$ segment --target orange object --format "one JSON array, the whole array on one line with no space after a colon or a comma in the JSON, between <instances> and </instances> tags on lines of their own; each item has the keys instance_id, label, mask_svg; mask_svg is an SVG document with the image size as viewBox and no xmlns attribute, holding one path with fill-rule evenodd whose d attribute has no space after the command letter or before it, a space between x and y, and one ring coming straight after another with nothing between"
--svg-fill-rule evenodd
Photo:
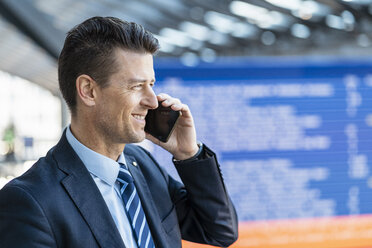
<instances>
[{"instance_id":1,"label":"orange object","mask_svg":"<svg viewBox=\"0 0 372 248\"><path fill-rule=\"evenodd\" d=\"M240 223L239 228L239 239L230 247L235 248L318 248L359 248L372 247L372 215L360 215L356 216L348 216L306 219L280 220L245 222ZM209 248L214 246L201 245L189 242L183 242L183 248Z\"/></svg>"}]
</instances>

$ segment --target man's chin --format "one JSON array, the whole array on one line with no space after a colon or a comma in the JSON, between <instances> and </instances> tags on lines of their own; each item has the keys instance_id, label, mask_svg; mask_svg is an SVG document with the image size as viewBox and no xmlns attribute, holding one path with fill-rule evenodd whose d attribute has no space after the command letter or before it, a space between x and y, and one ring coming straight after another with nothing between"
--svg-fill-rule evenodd
<instances>
[{"instance_id":1,"label":"man's chin","mask_svg":"<svg viewBox=\"0 0 372 248\"><path fill-rule=\"evenodd\" d=\"M131 139L130 137L130 142L128 143L138 143L144 141L146 136L145 137L145 132L143 131L132 135Z\"/></svg>"},{"instance_id":2,"label":"man's chin","mask_svg":"<svg viewBox=\"0 0 372 248\"><path fill-rule=\"evenodd\" d=\"M145 139L145 137L139 139L135 142L132 143L139 143L144 141Z\"/></svg>"}]
</instances>

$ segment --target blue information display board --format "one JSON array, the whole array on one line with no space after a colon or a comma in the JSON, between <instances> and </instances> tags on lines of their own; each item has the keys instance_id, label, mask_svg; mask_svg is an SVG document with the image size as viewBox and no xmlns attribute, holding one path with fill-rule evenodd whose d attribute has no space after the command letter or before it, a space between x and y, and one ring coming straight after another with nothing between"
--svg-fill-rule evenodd
<instances>
[{"instance_id":1,"label":"blue information display board","mask_svg":"<svg viewBox=\"0 0 372 248\"><path fill-rule=\"evenodd\" d=\"M295 58L279 59L272 58L247 60L243 59L221 61L213 64L203 64L193 67L186 67L175 61L155 59L157 81L155 88L156 93L164 92L180 99L191 108L196 124L198 139L207 144L217 153L228 190L236 207L240 221L249 221L355 215L372 213L372 172L370 168L372 161L372 61L364 60ZM166 164L173 174L169 155L154 146L153 152L161 164Z\"/></svg>"}]
</instances>

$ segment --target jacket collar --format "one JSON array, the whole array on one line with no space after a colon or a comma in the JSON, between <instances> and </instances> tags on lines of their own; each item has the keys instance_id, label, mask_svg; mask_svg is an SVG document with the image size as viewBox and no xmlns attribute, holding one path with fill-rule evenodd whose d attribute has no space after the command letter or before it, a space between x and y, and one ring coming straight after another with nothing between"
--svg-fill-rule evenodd
<instances>
[{"instance_id":1,"label":"jacket collar","mask_svg":"<svg viewBox=\"0 0 372 248\"><path fill-rule=\"evenodd\" d=\"M146 219L148 223L149 227L151 231L152 237L155 243L155 247L168 247L166 239L167 235L162 227L162 225L160 217L151 193L149 189L148 184L146 180L141 171L141 164L131 153L124 149L124 153L126 158L128 168L131 173L134 180L135 185L141 201L142 206L146 215Z\"/></svg>"},{"instance_id":2,"label":"jacket collar","mask_svg":"<svg viewBox=\"0 0 372 248\"><path fill-rule=\"evenodd\" d=\"M112 247L123 248L125 247L110 213L100 192L88 171L78 156L67 141L66 136L66 130L65 130L59 142L53 151L52 154L59 168L68 175L60 182L64 187L79 210L101 247Z\"/></svg>"}]
</instances>

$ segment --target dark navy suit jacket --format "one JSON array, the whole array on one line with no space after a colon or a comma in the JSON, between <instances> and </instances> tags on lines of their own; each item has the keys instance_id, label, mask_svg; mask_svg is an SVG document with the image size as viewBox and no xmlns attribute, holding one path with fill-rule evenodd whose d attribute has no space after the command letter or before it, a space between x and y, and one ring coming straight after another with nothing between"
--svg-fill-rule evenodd
<instances>
[{"instance_id":1,"label":"dark navy suit jacket","mask_svg":"<svg viewBox=\"0 0 372 248\"><path fill-rule=\"evenodd\" d=\"M91 176L82 162L67 141L64 133L59 143L48 152L46 156L40 159L26 173L7 184L0 192L0 248L10 247L15 248L50 247L124 248L125 246L102 196ZM228 246L237 239L237 218L234 208L226 191L215 155L206 146L204 151L207 155L204 159L176 164L177 170L184 184L175 180L166 173L145 149L132 145L126 145L124 152L145 212L154 241L157 248L176 248L181 247L181 238L191 241L210 244L218 246Z\"/></svg>"}]
</instances>

